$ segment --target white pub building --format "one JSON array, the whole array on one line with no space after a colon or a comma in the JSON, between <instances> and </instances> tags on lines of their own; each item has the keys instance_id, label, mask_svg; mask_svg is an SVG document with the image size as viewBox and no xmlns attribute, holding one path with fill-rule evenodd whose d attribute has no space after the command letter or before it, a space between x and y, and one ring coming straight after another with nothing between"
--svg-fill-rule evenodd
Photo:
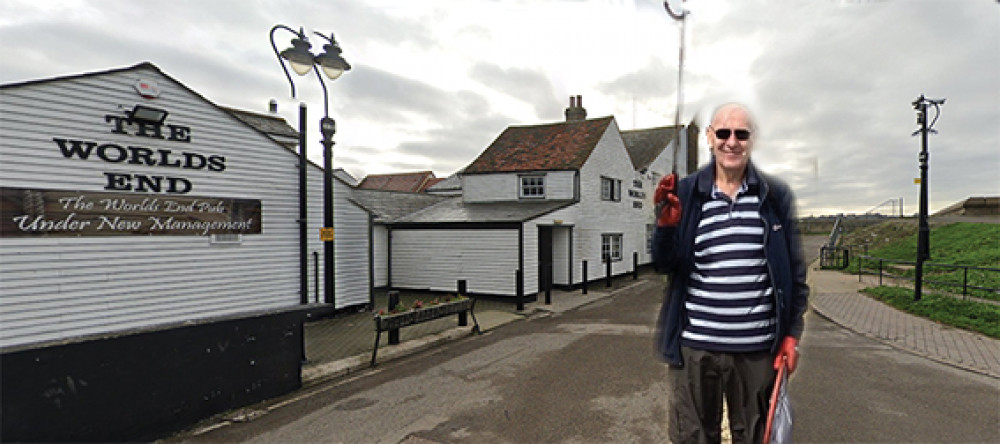
<instances>
[{"instance_id":1,"label":"white pub building","mask_svg":"<svg viewBox=\"0 0 1000 444\"><path fill-rule=\"evenodd\" d=\"M2 362L2 436L9 441L118 441L154 439L210 415L289 392L301 386L302 327L307 309L321 307L329 309L371 304L369 214L349 199L350 185L335 179L336 233L344 240L336 245L336 298L315 294L323 287L322 246L318 233L322 223L322 170L309 163L307 245L300 244L298 155L274 138L196 93L147 62L126 68L0 86L0 358Z\"/></svg>"},{"instance_id":2,"label":"white pub building","mask_svg":"<svg viewBox=\"0 0 1000 444\"><path fill-rule=\"evenodd\" d=\"M674 144L680 139L682 148L677 153L679 175L695 169L697 161L697 129L692 124L678 134L673 127L621 131L613 116L587 119L581 96L571 97L565 121L546 124L508 127L474 160L458 174L459 187L447 180L427 189L432 193L441 188L460 189L457 196L397 218L375 228L376 285L395 288L453 292L457 281L465 281L469 294L535 298L549 281L556 288L576 288L584 282L606 277L609 263L612 276L629 273L637 267L651 263L651 238L654 226L652 206L653 189L661 177L672 170Z\"/></svg>"},{"instance_id":3,"label":"white pub building","mask_svg":"<svg viewBox=\"0 0 1000 444\"><path fill-rule=\"evenodd\" d=\"M607 264L616 276L651 262L649 246L653 229L652 193L658 179L671 171L675 157L682 176L697 165L697 127L620 130L614 116L587 119L580 95L571 98L565 122L509 127L461 172L419 194L361 190L344 174L334 179L335 253L334 295L323 295L322 240L322 170L308 162L306 188L300 189L296 134L267 129L279 119L220 107L147 62L130 67L0 86L0 358L2 362L2 437L10 441L122 441L155 439L217 413L286 393L301 387L304 323L308 313L372 306L375 288L451 292L463 280L470 295L535 299L548 283L568 289L605 277ZM302 192L308 209L305 232L298 219Z\"/></svg>"}]
</instances>

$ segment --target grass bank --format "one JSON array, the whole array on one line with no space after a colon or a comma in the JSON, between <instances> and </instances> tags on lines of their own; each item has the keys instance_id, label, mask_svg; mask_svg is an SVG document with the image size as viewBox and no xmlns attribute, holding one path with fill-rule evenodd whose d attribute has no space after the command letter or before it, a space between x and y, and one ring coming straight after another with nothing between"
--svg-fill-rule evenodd
<instances>
[{"instance_id":1,"label":"grass bank","mask_svg":"<svg viewBox=\"0 0 1000 444\"><path fill-rule=\"evenodd\" d=\"M980 333L991 337L1000 339L1000 306L979 302L958 299L952 296L948 296L935 293L925 293L920 301L914 301L913 290L908 288L880 286L867 288L862 291L874 298L906 312L926 318L950 326Z\"/></svg>"},{"instance_id":2,"label":"grass bank","mask_svg":"<svg viewBox=\"0 0 1000 444\"><path fill-rule=\"evenodd\" d=\"M966 277L963 270L925 265L924 273L925 283L921 302L913 302L913 288L881 286L862 290L874 298L900 309L944 324L981 333L1000 339L1000 306L973 300L966 300L945 293L961 292L961 284ZM979 223L957 223L932 228L930 235L930 263L947 264L992 268L1000 268L1000 225ZM870 227L846 237L845 242L868 245L868 255L887 259L913 262L916 256L917 236L915 224L907 227L896 223ZM984 270L969 270L967 278L970 285L991 288L1000 288L1000 272ZM914 270L912 266L889 266L887 272L912 279ZM979 299L1000 300L998 291L969 290L969 295ZM846 272L856 274L859 261L854 261ZM949 282L959 286L932 284L925 281Z\"/></svg>"},{"instance_id":3,"label":"grass bank","mask_svg":"<svg viewBox=\"0 0 1000 444\"><path fill-rule=\"evenodd\" d=\"M1000 225L981 223L957 223L932 228L930 235L931 259L924 264L924 286L929 289L953 293L962 293L963 282L971 287L1000 288L1000 271L956 268L936 265L940 264L959 265L973 267L1000 268ZM886 223L852 234L845 239L845 243L868 246L867 255L890 260L912 262L916 259L917 235L915 224ZM912 280L915 273L913 264L895 264L886 262L882 265L887 274ZM1000 292L970 288L966 294L976 298L1000 301ZM864 261L865 273L877 272L878 264ZM846 272L857 274L860 261L853 260Z\"/></svg>"}]
</instances>

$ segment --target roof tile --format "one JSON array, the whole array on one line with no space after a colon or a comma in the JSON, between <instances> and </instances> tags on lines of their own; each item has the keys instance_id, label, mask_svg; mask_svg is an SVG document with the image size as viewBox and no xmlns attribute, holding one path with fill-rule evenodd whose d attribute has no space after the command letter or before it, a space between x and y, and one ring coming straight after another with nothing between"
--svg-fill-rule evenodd
<instances>
[{"instance_id":1,"label":"roof tile","mask_svg":"<svg viewBox=\"0 0 1000 444\"><path fill-rule=\"evenodd\" d=\"M582 167L614 118L609 116L587 120L528 126L512 126L504 130L485 151L464 170L464 174L550 170L574 170Z\"/></svg>"}]
</instances>

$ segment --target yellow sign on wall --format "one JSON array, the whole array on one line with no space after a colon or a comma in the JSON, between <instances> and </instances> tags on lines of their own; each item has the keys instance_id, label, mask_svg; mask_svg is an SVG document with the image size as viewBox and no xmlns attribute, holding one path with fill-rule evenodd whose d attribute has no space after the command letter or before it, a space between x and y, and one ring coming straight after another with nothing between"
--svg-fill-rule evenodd
<instances>
[{"instance_id":1,"label":"yellow sign on wall","mask_svg":"<svg viewBox=\"0 0 1000 444\"><path fill-rule=\"evenodd\" d=\"M320 229L320 241L327 242L334 241L334 228L322 227Z\"/></svg>"},{"instance_id":2,"label":"yellow sign on wall","mask_svg":"<svg viewBox=\"0 0 1000 444\"><path fill-rule=\"evenodd\" d=\"M921 178L914 178L914 184L920 184L921 182Z\"/></svg>"}]
</instances>

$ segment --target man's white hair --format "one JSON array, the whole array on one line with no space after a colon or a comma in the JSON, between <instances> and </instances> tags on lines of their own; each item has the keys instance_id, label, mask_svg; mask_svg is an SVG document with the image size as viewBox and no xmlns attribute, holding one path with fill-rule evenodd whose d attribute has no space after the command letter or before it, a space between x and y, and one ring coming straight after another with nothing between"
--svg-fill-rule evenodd
<instances>
[{"instance_id":1,"label":"man's white hair","mask_svg":"<svg viewBox=\"0 0 1000 444\"><path fill-rule=\"evenodd\" d=\"M729 109L738 109L744 112L747 117L751 132L756 132L757 128L756 120L746 105L738 102L727 102L716 107L711 114L710 125L715 123L714 122L721 111Z\"/></svg>"}]
</instances>

